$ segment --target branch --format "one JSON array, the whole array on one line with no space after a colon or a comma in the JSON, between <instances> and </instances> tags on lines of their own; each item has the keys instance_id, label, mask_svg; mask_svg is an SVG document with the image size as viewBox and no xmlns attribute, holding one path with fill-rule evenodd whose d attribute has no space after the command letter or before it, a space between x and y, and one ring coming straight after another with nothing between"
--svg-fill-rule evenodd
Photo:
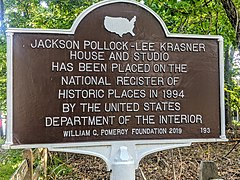
<instances>
[{"instance_id":1,"label":"branch","mask_svg":"<svg viewBox=\"0 0 240 180\"><path fill-rule=\"evenodd\" d=\"M233 28L234 28L235 30L238 25L238 17L237 12L238 14L236 7L232 1L233 0L221 0L221 2L223 6L230 21Z\"/></svg>"},{"instance_id":2,"label":"branch","mask_svg":"<svg viewBox=\"0 0 240 180\"><path fill-rule=\"evenodd\" d=\"M240 142L240 141L237 141L235 145L233 147L224 157L225 158L233 151Z\"/></svg>"},{"instance_id":3,"label":"branch","mask_svg":"<svg viewBox=\"0 0 240 180\"><path fill-rule=\"evenodd\" d=\"M231 23L232 27L235 29L237 45L238 45L238 49L240 50L240 15L237 9L232 0L221 0L221 2Z\"/></svg>"}]
</instances>

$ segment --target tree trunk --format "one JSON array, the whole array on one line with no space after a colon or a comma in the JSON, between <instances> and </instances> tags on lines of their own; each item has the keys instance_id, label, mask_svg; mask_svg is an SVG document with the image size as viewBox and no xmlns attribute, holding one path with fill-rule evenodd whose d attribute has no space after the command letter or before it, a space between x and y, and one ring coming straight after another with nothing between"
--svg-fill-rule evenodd
<instances>
[{"instance_id":1,"label":"tree trunk","mask_svg":"<svg viewBox=\"0 0 240 180\"><path fill-rule=\"evenodd\" d=\"M239 52L240 50L240 13L235 5L232 0L221 0L221 2L226 13L232 26L235 30L236 40L236 44L238 48ZM230 86L231 79L230 74L231 66L230 66L232 58L233 58L234 49L228 46L225 50L225 79L227 86L227 88L231 90L231 84ZM231 125L232 120L231 107L231 101L230 94L229 92L225 92L225 96L228 102L228 104L226 104L226 125Z\"/></svg>"},{"instance_id":2,"label":"tree trunk","mask_svg":"<svg viewBox=\"0 0 240 180\"><path fill-rule=\"evenodd\" d=\"M231 80L229 79L231 78L230 75L230 49L229 44L225 49L225 66L224 64L225 68L225 76L226 88L229 89L229 84ZM227 101L225 108L225 112L226 126L231 126L231 118L232 120L231 111L231 104L230 106L231 102L230 93L226 91L225 92L225 97Z\"/></svg>"},{"instance_id":3,"label":"tree trunk","mask_svg":"<svg viewBox=\"0 0 240 180\"><path fill-rule=\"evenodd\" d=\"M240 49L240 13L237 9L237 8L234 4L232 0L221 0L221 2L231 23L232 27L235 29L236 33L236 42L238 46L239 51Z\"/></svg>"}]
</instances>

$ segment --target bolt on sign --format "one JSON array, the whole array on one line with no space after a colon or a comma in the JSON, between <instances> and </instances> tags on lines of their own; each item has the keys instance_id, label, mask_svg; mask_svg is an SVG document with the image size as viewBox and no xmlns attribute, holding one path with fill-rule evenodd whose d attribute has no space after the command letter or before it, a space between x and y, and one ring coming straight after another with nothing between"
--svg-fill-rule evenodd
<instances>
[{"instance_id":1,"label":"bolt on sign","mask_svg":"<svg viewBox=\"0 0 240 180\"><path fill-rule=\"evenodd\" d=\"M7 30L8 44L8 135L6 144L17 147L26 146L51 146L55 144L86 143L114 143L122 141L147 142L174 141L178 140L194 142L225 140L223 89L223 40L222 36L170 34L161 18L146 6L136 2L126 1L105 1L95 4L79 15L69 30L11 29Z\"/></svg>"}]
</instances>

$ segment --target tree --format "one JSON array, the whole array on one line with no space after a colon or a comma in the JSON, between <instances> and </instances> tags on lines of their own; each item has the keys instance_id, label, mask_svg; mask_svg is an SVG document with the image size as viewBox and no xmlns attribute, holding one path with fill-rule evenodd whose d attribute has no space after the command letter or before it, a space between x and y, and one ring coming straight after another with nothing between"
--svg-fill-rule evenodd
<instances>
[{"instance_id":1,"label":"tree","mask_svg":"<svg viewBox=\"0 0 240 180\"><path fill-rule=\"evenodd\" d=\"M170 32L174 33L195 34L200 34L221 35L224 37L224 41L225 63L225 81L226 103L226 123L231 125L232 114L234 109L240 106L236 103L239 102L239 93L235 91L238 89L236 83L233 82L232 78L234 75L234 69L232 69L233 57L234 51L238 44L239 49L240 47L240 25L239 27L240 19L240 2L237 0L194 0L190 1L184 0L179 1L173 0L162 1L152 0L145 0L146 5L147 5L160 15L166 24Z\"/></svg>"},{"instance_id":2,"label":"tree","mask_svg":"<svg viewBox=\"0 0 240 180\"><path fill-rule=\"evenodd\" d=\"M98 2L100 0L87 0L89 1L83 0L46 0L42 1L36 0L30 0L26 1L22 0L21 1L17 0L5 0L5 9L6 21L9 27L18 28L40 28L47 29L45 28L54 29L66 29L70 28L73 22L78 15L85 9L94 3Z\"/></svg>"},{"instance_id":3,"label":"tree","mask_svg":"<svg viewBox=\"0 0 240 180\"><path fill-rule=\"evenodd\" d=\"M240 88L238 84L234 81L233 77L235 72L238 72L234 69L229 68L231 67L230 66L231 62L232 64L234 47L232 48L228 46L228 47L225 52L226 56L225 61L226 63L225 68L227 73L226 78L226 89L225 87L226 95L226 101L228 106L227 110L227 114L229 119L232 119L231 115L235 112L240 112ZM235 42L233 42L233 45L236 44L236 47L240 53L240 2L236 0L221 0L221 2L229 20L231 23L232 27L235 31ZM236 75L239 76L239 74Z\"/></svg>"},{"instance_id":4,"label":"tree","mask_svg":"<svg viewBox=\"0 0 240 180\"><path fill-rule=\"evenodd\" d=\"M230 22L231 22L232 27L235 29L236 37L236 42L238 46L239 50L240 48L240 2L236 0L235 1L234 3L233 0L221 0L222 5L226 12L227 16L228 17Z\"/></svg>"}]
</instances>

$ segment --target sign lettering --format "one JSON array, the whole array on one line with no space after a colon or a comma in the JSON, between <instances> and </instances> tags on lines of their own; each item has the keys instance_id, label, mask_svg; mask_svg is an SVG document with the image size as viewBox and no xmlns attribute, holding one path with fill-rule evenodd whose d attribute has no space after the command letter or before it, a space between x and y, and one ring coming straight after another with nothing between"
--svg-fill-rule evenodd
<instances>
[{"instance_id":1,"label":"sign lettering","mask_svg":"<svg viewBox=\"0 0 240 180\"><path fill-rule=\"evenodd\" d=\"M117 2L98 7L79 17L69 31L60 31L55 32L44 30L32 31L21 29L8 31L12 44L11 55L13 80L11 85L13 92L12 98L13 140L13 145L30 144L43 144L81 142L111 141L128 140L152 140L195 139L196 141L204 139L216 139L225 136L221 129L224 123L223 118L223 106L221 70L221 48L222 38L218 36L207 36L173 35L169 33L163 22L152 13L135 3Z\"/></svg>"}]
</instances>

